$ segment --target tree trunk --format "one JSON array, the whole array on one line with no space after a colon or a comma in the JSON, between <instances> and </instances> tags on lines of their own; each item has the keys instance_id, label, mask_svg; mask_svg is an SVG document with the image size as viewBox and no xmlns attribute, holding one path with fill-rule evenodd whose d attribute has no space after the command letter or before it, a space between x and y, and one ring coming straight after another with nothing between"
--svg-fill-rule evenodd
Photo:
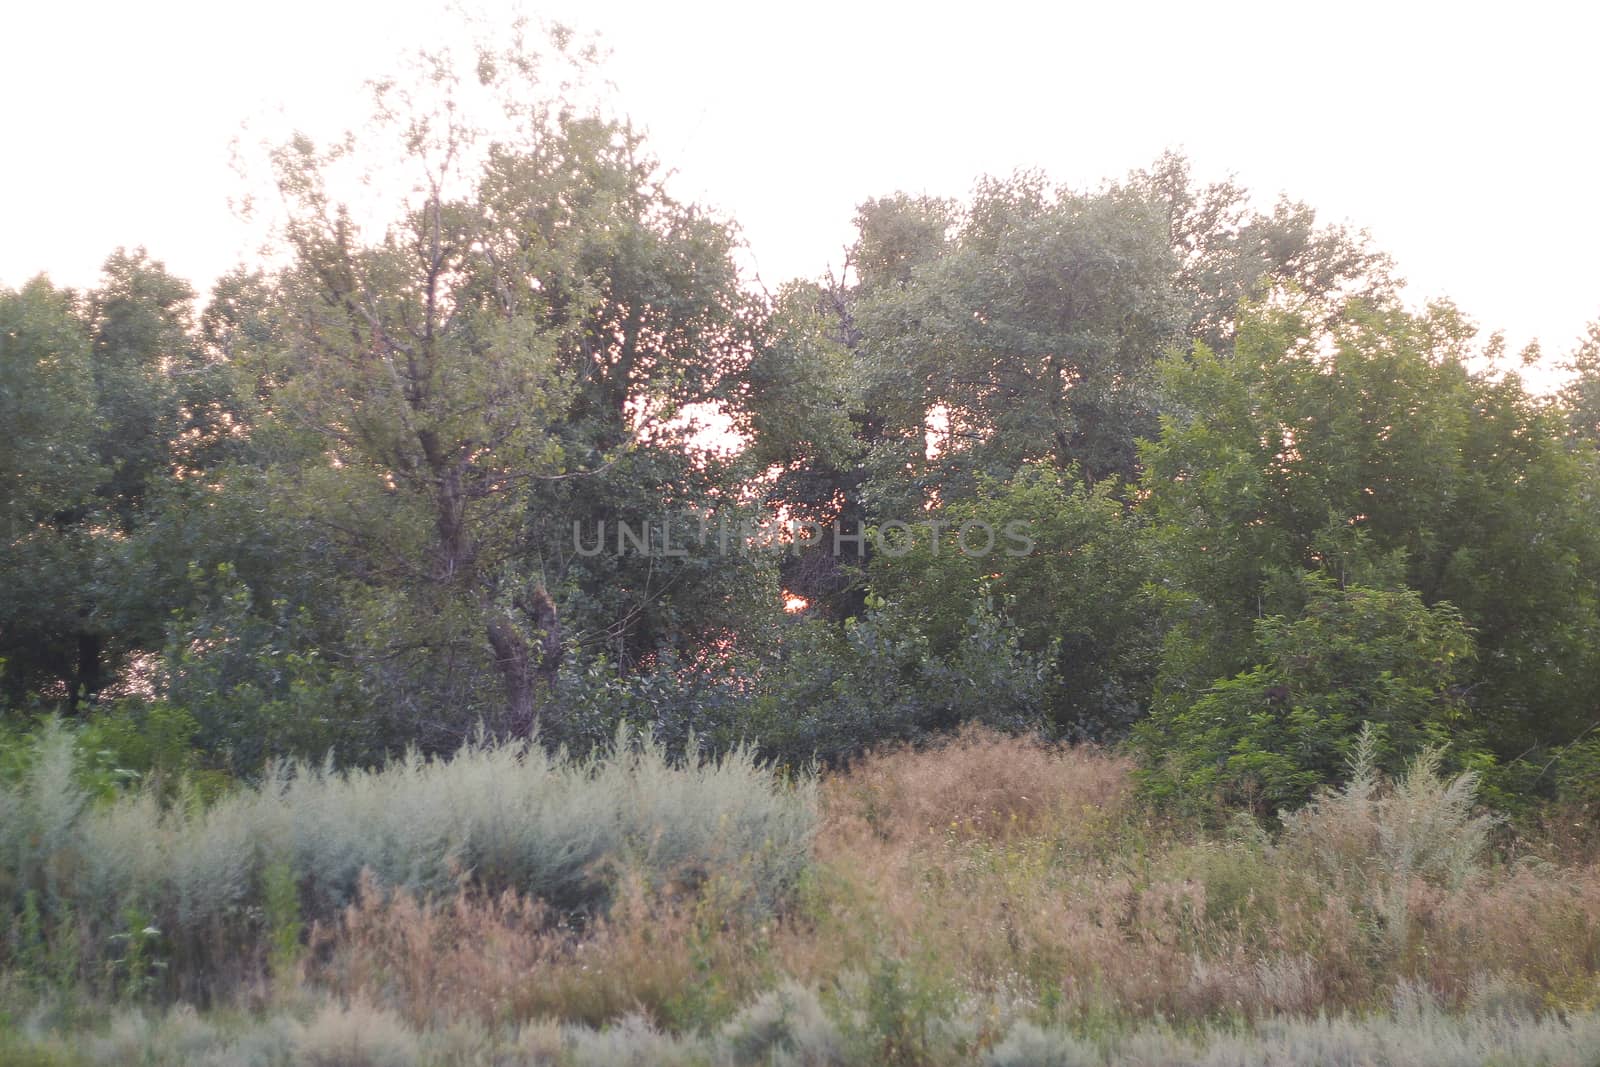
<instances>
[{"instance_id":1,"label":"tree trunk","mask_svg":"<svg viewBox=\"0 0 1600 1067\"><path fill-rule=\"evenodd\" d=\"M436 575L445 582L469 579L472 572L476 553L466 522L467 495L458 470L451 468L437 475L438 486L436 491L435 518L439 542L435 568Z\"/></svg>"},{"instance_id":2,"label":"tree trunk","mask_svg":"<svg viewBox=\"0 0 1600 1067\"><path fill-rule=\"evenodd\" d=\"M77 635L77 663L72 690L69 696L69 707L75 713L79 711L83 702L92 698L104 685L102 666L103 639L100 635L80 631Z\"/></svg>"},{"instance_id":3,"label":"tree trunk","mask_svg":"<svg viewBox=\"0 0 1600 1067\"><path fill-rule=\"evenodd\" d=\"M488 637L505 689L509 721L513 731L522 736L531 736L537 718L539 689L541 684L547 693L554 685L561 658L561 640L559 618L555 603L542 587L535 587L525 595L518 595L513 600L513 607L528 617L538 635L536 645L531 646L514 620L503 615L494 615L488 625Z\"/></svg>"},{"instance_id":4,"label":"tree trunk","mask_svg":"<svg viewBox=\"0 0 1600 1067\"><path fill-rule=\"evenodd\" d=\"M558 613L555 603L544 588L536 586L525 600L519 598L515 604L529 616L535 629L539 634L539 660L536 670L538 675L549 685L553 685L559 667L561 655L561 634Z\"/></svg>"},{"instance_id":5,"label":"tree trunk","mask_svg":"<svg viewBox=\"0 0 1600 1067\"><path fill-rule=\"evenodd\" d=\"M528 644L511 620L503 616L495 616L488 622L487 635L501 675L507 702L507 712L511 731L522 736L530 736L535 719L535 681Z\"/></svg>"}]
</instances>

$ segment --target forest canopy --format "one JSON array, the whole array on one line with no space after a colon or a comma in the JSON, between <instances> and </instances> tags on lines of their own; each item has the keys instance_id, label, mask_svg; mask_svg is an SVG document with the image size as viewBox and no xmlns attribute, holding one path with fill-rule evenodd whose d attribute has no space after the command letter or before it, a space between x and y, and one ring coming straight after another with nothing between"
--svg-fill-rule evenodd
<instances>
[{"instance_id":1,"label":"forest canopy","mask_svg":"<svg viewBox=\"0 0 1600 1067\"><path fill-rule=\"evenodd\" d=\"M284 211L274 260L239 268L202 295L145 249L113 251L96 288L73 292L42 276L0 296L0 722L11 747L57 715L78 733L87 767L109 783L173 774L255 782L270 760L295 757L359 768L406 750L449 753L480 732L588 752L634 726L674 752L753 745L761 760L842 764L887 741L922 741L970 724L1129 746L1151 795L1175 804L1291 809L1344 778L1362 736L1378 769L1395 774L1433 745L1508 807L1590 790L1600 767L1600 417L1600 324L1567 355L1559 393L1530 392L1515 356L1450 303L1407 307L1395 264L1365 236L1284 198L1268 207L1234 182L1200 183L1178 153L1084 190L1032 173L983 178L959 201L864 189L842 271L765 290L741 272L736 221L680 198L641 134L573 90L594 60L559 31L548 39L426 59L404 80L374 82L372 120L326 145L301 134L270 148L270 176ZM392 215L374 227L347 190L390 183Z\"/></svg>"}]
</instances>

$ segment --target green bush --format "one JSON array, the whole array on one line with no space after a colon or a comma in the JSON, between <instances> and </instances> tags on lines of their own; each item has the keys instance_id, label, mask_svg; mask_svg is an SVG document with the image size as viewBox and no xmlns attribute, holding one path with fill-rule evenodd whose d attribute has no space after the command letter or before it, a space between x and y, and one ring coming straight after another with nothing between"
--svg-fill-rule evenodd
<instances>
[{"instance_id":1,"label":"green bush","mask_svg":"<svg viewBox=\"0 0 1600 1067\"><path fill-rule=\"evenodd\" d=\"M576 754L606 749L621 728L647 732L674 757L682 755L692 743L710 752L723 752L751 739L751 681L762 676L763 663L755 657L739 655L691 663L673 654L664 654L644 670L625 671L605 657L569 661L559 674L548 712L541 725L541 736L547 747L564 746Z\"/></svg>"},{"instance_id":2,"label":"green bush","mask_svg":"<svg viewBox=\"0 0 1600 1067\"><path fill-rule=\"evenodd\" d=\"M915 623L891 605L869 597L869 610L840 629L815 620L800 621L784 643L782 661L769 672L752 707L752 729L764 753L792 765L816 759L830 765L842 764L873 747L902 742L916 743L973 721L1012 733L1041 727L1052 677L1049 659L1020 649L1016 633L982 605L968 615L958 643L948 653L938 654Z\"/></svg>"},{"instance_id":3,"label":"green bush","mask_svg":"<svg viewBox=\"0 0 1600 1067\"><path fill-rule=\"evenodd\" d=\"M1393 773L1423 749L1451 742L1453 761L1464 766L1485 762L1464 726L1463 683L1474 653L1471 638L1458 613L1446 603L1427 607L1413 591L1336 586L1324 576L1307 576L1305 609L1296 617L1271 616L1256 623L1254 669L1219 681L1192 701L1172 693L1135 732L1145 763L1144 781L1158 796L1251 809L1267 815L1303 804L1317 788L1342 782L1360 729L1373 724L1373 757L1379 768Z\"/></svg>"},{"instance_id":4,"label":"green bush","mask_svg":"<svg viewBox=\"0 0 1600 1067\"><path fill-rule=\"evenodd\" d=\"M1030 653L1019 646L1019 633L982 605L968 613L954 646L941 654L910 616L874 597L863 615L840 626L814 618L788 620L775 652L764 655L736 655L706 664L691 664L666 656L650 670L624 674L602 659L565 672L557 686L548 738L580 752L603 746L619 727L648 731L676 755L694 738L712 751L727 751L749 742L763 758L800 769L814 761L838 766L873 747L898 742L918 742L973 721L1011 732L1041 727L1054 674L1047 654Z\"/></svg>"},{"instance_id":5,"label":"green bush","mask_svg":"<svg viewBox=\"0 0 1600 1067\"><path fill-rule=\"evenodd\" d=\"M1587 738L1563 747L1552 762L1555 775L1557 795L1561 801L1595 810L1600 810L1600 734L1593 734Z\"/></svg>"},{"instance_id":6,"label":"green bush","mask_svg":"<svg viewBox=\"0 0 1600 1067\"><path fill-rule=\"evenodd\" d=\"M270 759L295 758L318 759L333 749L343 762L380 758L387 744L403 747L384 731L351 669L336 666L308 608L293 608L283 599L260 604L230 565L221 565L213 575L191 570L190 583L206 593L200 606L174 618L163 655L162 672L165 701L193 718L195 740L213 763L223 764L235 773L253 777Z\"/></svg>"},{"instance_id":7,"label":"green bush","mask_svg":"<svg viewBox=\"0 0 1600 1067\"><path fill-rule=\"evenodd\" d=\"M186 709L161 701L131 697L98 703L84 720L24 719L10 728L0 727L0 781L16 783L28 773L42 750L41 741L54 730L70 737L75 781L90 797L107 800L132 788L151 786L169 801L186 787L211 798L226 790L232 780L226 773L204 767L203 753L197 745L198 724Z\"/></svg>"},{"instance_id":8,"label":"green bush","mask_svg":"<svg viewBox=\"0 0 1600 1067\"><path fill-rule=\"evenodd\" d=\"M1160 642L1160 605L1146 590L1156 572L1150 541L1138 515L1119 498L1121 487L1110 481L1090 486L1076 469L1064 473L1047 464L1029 464L1005 482L980 476L974 498L950 501L928 517L946 524L936 546L929 526L918 527L901 554L878 553L871 562L872 587L925 633L938 656L958 655L971 639L970 616L974 603L990 602L1024 651L1049 663L1053 670L1042 695L1049 725L1066 736L1104 740L1122 737L1147 706ZM960 551L960 534L972 522L971 544L983 545L981 530L995 531L997 544L987 555ZM1026 552L1012 534L1028 539Z\"/></svg>"}]
</instances>

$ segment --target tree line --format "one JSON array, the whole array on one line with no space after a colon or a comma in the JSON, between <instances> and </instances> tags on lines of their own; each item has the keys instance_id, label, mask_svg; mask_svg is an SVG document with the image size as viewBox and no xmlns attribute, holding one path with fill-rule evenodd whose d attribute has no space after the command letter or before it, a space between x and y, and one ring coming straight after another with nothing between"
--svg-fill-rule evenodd
<instances>
[{"instance_id":1,"label":"tree line","mask_svg":"<svg viewBox=\"0 0 1600 1067\"><path fill-rule=\"evenodd\" d=\"M1365 723L1390 770L1433 743L1485 776L1502 801L1590 789L1600 772L1600 531L1600 325L1567 357L1568 383L1555 397L1530 393L1513 356L1448 303L1408 309L1392 262L1366 239L1285 198L1265 211L1235 182L1199 183L1178 154L1093 190L1065 189L1034 173L982 180L964 201L897 194L863 201L841 271L761 291L739 272L737 224L671 194L663 168L629 124L542 89L557 66L587 68L559 35L547 48L485 50L458 66L434 56L412 82L375 83L373 121L332 145L299 136L272 149L270 171L284 208L281 266L237 269L204 299L143 250L113 253L96 288L72 292L41 277L0 295L0 698L12 732L54 713L76 720L103 772L256 771L290 754L366 764L408 747L446 751L480 730L587 749L632 722L670 746L754 744L771 759L843 761L877 743L928 737L968 721L1133 746L1152 791L1180 802L1291 806L1338 777ZM871 537L790 545L782 552L582 552L572 530L708 520L906 531L896 552ZM934 545L913 522L1026 524L1030 553L981 556ZM362 227L347 176L387 152L404 163L366 176L403 191L386 226ZM695 414L725 426L718 448L697 445Z\"/></svg>"}]
</instances>

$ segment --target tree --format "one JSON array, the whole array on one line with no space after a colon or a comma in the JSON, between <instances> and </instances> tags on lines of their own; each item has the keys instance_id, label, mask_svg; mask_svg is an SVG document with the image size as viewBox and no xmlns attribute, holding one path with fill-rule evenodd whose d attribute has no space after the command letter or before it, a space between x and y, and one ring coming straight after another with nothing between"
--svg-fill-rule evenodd
<instances>
[{"instance_id":1,"label":"tree","mask_svg":"<svg viewBox=\"0 0 1600 1067\"><path fill-rule=\"evenodd\" d=\"M104 476L95 445L96 413L94 375L89 337L75 314L71 294L57 289L41 276L17 291L0 290L0 422L7 430L0 442L0 534L6 547L0 555L0 682L11 702L37 691L68 698L97 679L100 664L81 662L79 638L93 609L89 593L96 545L82 521Z\"/></svg>"},{"instance_id":2,"label":"tree","mask_svg":"<svg viewBox=\"0 0 1600 1067\"><path fill-rule=\"evenodd\" d=\"M1076 465L1090 481L1133 472L1134 439L1153 423L1155 406L1149 371L1165 346L1181 337L1182 317L1172 286L1174 264L1163 219L1150 201L1117 190L1087 196L1051 188L1034 175L982 183L941 255L910 271L907 283L868 294L854 317L878 379L902 398L892 411L878 468L886 481L900 478L899 471L927 467L942 496L970 491L976 473L1007 477L1026 462L1046 460L1063 470ZM931 464L924 458L930 419L941 420L939 456Z\"/></svg>"},{"instance_id":3,"label":"tree","mask_svg":"<svg viewBox=\"0 0 1600 1067\"><path fill-rule=\"evenodd\" d=\"M766 475L763 497L767 507L785 518L828 533L814 545L800 546L781 560L782 589L805 600L810 609L836 621L856 614L863 608L866 545L857 537L869 518L863 491L867 476L866 457L882 423L866 404L866 371L849 318L849 296L839 287L795 282L780 292L769 322L769 337L752 358L740 427L751 441L744 455L752 470Z\"/></svg>"},{"instance_id":4,"label":"tree","mask_svg":"<svg viewBox=\"0 0 1600 1067\"><path fill-rule=\"evenodd\" d=\"M766 307L744 287L734 256L738 235L732 225L672 196L638 135L615 123L568 123L565 143L539 155L495 153L486 180L505 213L521 219L528 232L571 244L571 256L551 262L535 280L539 291L568 301L566 324L552 318L556 361L571 391L551 427L566 456L614 455L616 461L583 478L535 481L530 487L520 554L542 574L567 617L567 632L581 655L604 651L626 671L670 653L686 655L761 629L779 602L775 581L756 555L708 555L684 528L715 512L737 525L749 464L696 446L695 429L708 414L725 420L741 409L749 360L764 344ZM634 531L676 524L671 551L616 552L619 525ZM557 202L582 205L582 212L557 221L546 192L559 175L573 190ZM611 551L581 556L575 548L575 529L590 541L609 530Z\"/></svg>"},{"instance_id":5,"label":"tree","mask_svg":"<svg viewBox=\"0 0 1600 1067\"><path fill-rule=\"evenodd\" d=\"M153 494L178 471L194 474L222 460L233 416L230 381L223 368L207 358L199 342L193 317L194 290L141 249L131 253L119 248L105 263L103 283L89 294L85 313L92 340L99 421L96 448L108 477L97 493L124 533L138 528Z\"/></svg>"},{"instance_id":6,"label":"tree","mask_svg":"<svg viewBox=\"0 0 1600 1067\"><path fill-rule=\"evenodd\" d=\"M1280 196L1269 215L1252 209L1250 192L1231 180L1197 185L1186 157L1169 150L1148 169L1130 174L1125 187L1161 207L1166 217L1169 243L1176 258L1175 288L1187 310L1189 338L1223 354L1232 348L1240 306L1291 296L1303 310L1312 310L1322 325L1332 324L1352 299L1374 306L1393 302L1397 292L1390 257L1373 249L1365 232L1353 233L1341 226L1318 226L1311 207Z\"/></svg>"},{"instance_id":7,"label":"tree","mask_svg":"<svg viewBox=\"0 0 1600 1067\"><path fill-rule=\"evenodd\" d=\"M1046 716L1052 728L1068 736L1102 738L1121 736L1146 710L1160 643L1160 603L1146 591L1156 571L1148 537L1137 511L1119 499L1112 483L1102 482L1092 487L1046 463L1023 468L1010 482L984 481L974 497L930 511L905 548L874 557L871 587L926 635L935 654L948 655L957 650L974 604L985 604L1016 634L1021 650L1045 660L1053 669Z\"/></svg>"},{"instance_id":8,"label":"tree","mask_svg":"<svg viewBox=\"0 0 1600 1067\"><path fill-rule=\"evenodd\" d=\"M295 492L303 508L339 536L348 610L376 682L451 737L485 709L479 679L492 670L502 691L497 723L516 732L531 730L563 653L563 629L546 563L563 498L562 481L581 480L597 491L654 441L673 448L673 421L686 406L728 400L751 346L758 310L739 285L730 228L667 195L637 136L623 125L536 94L544 67L569 62L580 76L590 63L558 32L543 55L521 44L479 52L464 76L448 55L426 57L418 84L378 83L371 130L327 151L299 137L274 153L275 174L291 211L285 234L296 262L276 283L277 323L249 376L266 387L271 418L318 441L316 453L303 456ZM365 235L332 193L335 173L372 137L398 141L419 180L396 220L380 234ZM484 95L499 127L491 132L468 104ZM449 724L437 720L442 706L457 709Z\"/></svg>"},{"instance_id":9,"label":"tree","mask_svg":"<svg viewBox=\"0 0 1600 1067\"><path fill-rule=\"evenodd\" d=\"M739 458L703 453L674 436L637 445L597 476L543 483L531 492L523 552L528 565L543 574L561 608L564 631L570 650L583 660L603 657L624 674L661 668L695 670L727 655L735 648L755 651L771 635L781 606L775 553L747 550L734 534L759 520L759 502L742 492L749 466Z\"/></svg>"},{"instance_id":10,"label":"tree","mask_svg":"<svg viewBox=\"0 0 1600 1067\"><path fill-rule=\"evenodd\" d=\"M73 705L112 684L131 655L161 647L167 615L177 604L167 596L187 565L180 562L176 575L151 573L145 566L150 526L169 501L221 459L231 444L229 383L221 368L204 358L192 334L192 290L142 250L114 252L105 263L103 283L80 300L39 280L6 298L12 323L7 331L8 423L19 428L11 442L9 523L19 570L10 586L21 598L0 642L9 647L11 693L61 697Z\"/></svg>"},{"instance_id":11,"label":"tree","mask_svg":"<svg viewBox=\"0 0 1600 1067\"><path fill-rule=\"evenodd\" d=\"M1044 460L1093 480L1131 471L1134 439L1155 417L1149 370L1164 344L1181 336L1163 220L1151 202L1117 192L1084 196L1050 188L1035 175L984 181L969 205L898 195L866 201L856 215L858 238L848 253L846 277L789 289L780 302L776 338L752 367L755 449L778 470L768 500L787 515L851 533L872 522L916 515L932 500L953 501L973 494L981 477L1007 479L1026 463ZM838 616L859 612L868 553L859 549L842 558L815 548L796 557L784 571L785 586Z\"/></svg>"},{"instance_id":12,"label":"tree","mask_svg":"<svg viewBox=\"0 0 1600 1067\"><path fill-rule=\"evenodd\" d=\"M1480 655L1472 692L1474 719L1502 757L1570 739L1593 721L1600 697L1594 638L1600 601L1600 546L1587 513L1592 474L1566 450L1558 417L1527 396L1516 376L1471 371L1474 331L1451 306L1440 304L1421 316L1354 305L1328 335L1310 319L1285 311L1259 311L1243 320L1233 355L1222 359L1203 345L1165 364L1169 408L1160 437L1144 447L1143 501L1162 547L1174 623L1163 662L1157 706L1193 704L1215 677L1248 669L1257 618L1298 615L1304 606L1303 572L1324 572L1340 584L1415 590L1425 604L1453 603L1476 634Z\"/></svg>"},{"instance_id":13,"label":"tree","mask_svg":"<svg viewBox=\"0 0 1600 1067\"><path fill-rule=\"evenodd\" d=\"M1600 448L1600 320L1589 325L1584 336L1562 366L1570 376L1558 395L1562 410L1566 415L1574 442Z\"/></svg>"}]
</instances>

